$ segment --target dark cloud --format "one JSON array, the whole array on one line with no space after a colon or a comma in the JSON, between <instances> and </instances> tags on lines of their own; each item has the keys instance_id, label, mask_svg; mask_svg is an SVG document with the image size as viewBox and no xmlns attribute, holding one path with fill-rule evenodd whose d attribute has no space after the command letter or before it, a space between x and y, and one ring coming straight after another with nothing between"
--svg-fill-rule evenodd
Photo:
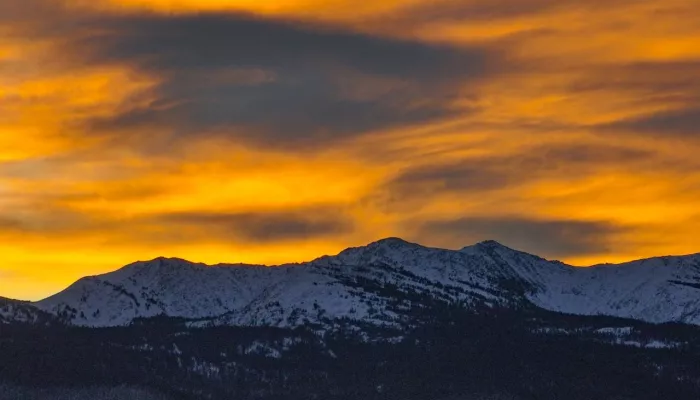
<instances>
[{"instance_id":1,"label":"dark cloud","mask_svg":"<svg viewBox=\"0 0 700 400\"><path fill-rule=\"evenodd\" d=\"M205 134L224 134L241 141L267 146L307 146L326 143L378 130L434 120L466 112L452 108L453 101L461 96L465 86L497 71L494 54L486 50L379 37L310 24L266 19L239 14L167 15L127 15L95 18L87 27L82 23L66 51L87 63L129 65L159 80L159 85L142 97L151 99L151 103L137 105L133 98L117 115L89 120L90 132L145 136L144 129L165 128L178 137L189 138Z\"/></svg>"},{"instance_id":2,"label":"dark cloud","mask_svg":"<svg viewBox=\"0 0 700 400\"><path fill-rule=\"evenodd\" d=\"M628 165L653 156L653 152L648 150L639 148L587 143L588 144L574 144L543 146L539 148L532 149L516 158L516 165L526 167L536 166L546 170L552 170L570 167L597 166L608 164L615 164Z\"/></svg>"},{"instance_id":3,"label":"dark cloud","mask_svg":"<svg viewBox=\"0 0 700 400\"><path fill-rule=\"evenodd\" d=\"M522 20L533 17L538 19L549 14L553 20L561 18L560 13L577 12L598 13L602 6L607 9L616 8L622 9L629 4L633 4L640 0L617 0L612 3L606 0L581 0L574 2L565 2L554 0L494 0L490 1L476 0L438 0L427 2L408 2L406 7L372 17L366 22L377 29L396 30L420 32L442 25L462 25L490 23L503 24L511 20L518 20L511 30L500 38L508 41L543 35L560 35L563 29L554 27L537 27L522 25Z\"/></svg>"},{"instance_id":4,"label":"dark cloud","mask_svg":"<svg viewBox=\"0 0 700 400\"><path fill-rule=\"evenodd\" d=\"M695 139L700 138L700 104L696 107L655 113L648 115L644 115L600 126L598 128L604 131L619 131L632 133L657 135L661 138Z\"/></svg>"},{"instance_id":5,"label":"dark cloud","mask_svg":"<svg viewBox=\"0 0 700 400\"><path fill-rule=\"evenodd\" d=\"M403 196L414 197L439 192L470 192L474 193L503 188L507 186L525 183L550 175L561 176L562 172L570 173L575 176L605 165L619 165L621 169L627 166L643 163L653 157L652 151L607 145L579 144L544 146L527 149L515 154L501 154L485 157L466 158L450 164L442 164L420 165L404 170L387 184L387 190Z\"/></svg>"},{"instance_id":6,"label":"dark cloud","mask_svg":"<svg viewBox=\"0 0 700 400\"><path fill-rule=\"evenodd\" d=\"M131 143L136 139L146 152L159 146L145 147L153 142L162 143L164 132L176 142L204 135L219 135L254 145L299 148L317 147L379 130L438 120L470 111L453 107L454 101L462 97L469 86L502 69L498 54L493 50L398 39L360 33L310 21L289 21L231 12L163 15L148 12L108 14L82 9L63 9L55 2L42 0L0 5L0 31L23 40L50 40L57 53L54 62L64 67L71 62L79 68L118 64L147 75L159 82L153 89L126 100L116 115L93 118L67 130L111 137L114 141Z\"/></svg>"},{"instance_id":7,"label":"dark cloud","mask_svg":"<svg viewBox=\"0 0 700 400\"><path fill-rule=\"evenodd\" d=\"M296 66L311 69L321 64L327 67L338 66L347 67L368 73L409 78L442 79L482 71L483 53L442 45L429 45L423 43L376 37L314 25L259 18L244 14L197 14L171 16L149 15L136 15L106 19L100 22L101 29L82 40L81 45L100 61L132 61L145 69L160 71L253 67L271 68ZM433 76L439 72L443 77ZM457 62L466 61L466 65Z\"/></svg>"},{"instance_id":8,"label":"dark cloud","mask_svg":"<svg viewBox=\"0 0 700 400\"><path fill-rule=\"evenodd\" d=\"M24 29L24 24L34 21L38 19L49 18L48 11L59 13L54 15L61 16L64 10L54 2L43 0L26 0L22 1L6 1L0 2L0 24L0 28L5 28L4 31L9 31L9 25L15 25L21 22ZM8 26L2 26L8 23Z\"/></svg>"},{"instance_id":9,"label":"dark cloud","mask_svg":"<svg viewBox=\"0 0 700 400\"><path fill-rule=\"evenodd\" d=\"M441 191L457 191L470 190L481 191L503 187L512 181L507 171L491 169L482 165L476 159L464 162L441 165L431 165L415 167L407 170L390 182L389 187L409 192L418 190L427 192L436 190Z\"/></svg>"},{"instance_id":10,"label":"dark cloud","mask_svg":"<svg viewBox=\"0 0 700 400\"><path fill-rule=\"evenodd\" d=\"M15 231L21 229L22 225L21 221L15 218L11 218L7 216L0 216L0 232L7 231Z\"/></svg>"},{"instance_id":11,"label":"dark cloud","mask_svg":"<svg viewBox=\"0 0 700 400\"><path fill-rule=\"evenodd\" d=\"M699 81L700 61L664 61L662 62L644 62L614 65L594 65L581 72L583 77L573 80L569 87L572 92L586 94L591 92L616 93L622 98L628 98L629 107L633 110L636 106L641 110L664 106L664 111L644 112L631 117L589 127L603 135L618 134L629 134L652 135L661 138L670 138L689 139L700 135L699 125L700 121L700 79Z\"/></svg>"},{"instance_id":12,"label":"dark cloud","mask_svg":"<svg viewBox=\"0 0 700 400\"><path fill-rule=\"evenodd\" d=\"M700 61L660 61L658 62L642 62L615 64L597 64L580 66L572 71L580 76L574 78L568 86L569 90L575 92L602 91L619 91L638 94L642 96L655 95L683 94L689 98L700 99L700 83L697 78Z\"/></svg>"},{"instance_id":13,"label":"dark cloud","mask_svg":"<svg viewBox=\"0 0 700 400\"><path fill-rule=\"evenodd\" d=\"M327 207L311 207L286 211L237 213L197 211L123 217L111 215L89 216L72 210L56 202L55 204L47 204L30 211L20 211L17 216L0 215L0 237L54 237L58 236L91 238L96 231L103 232L101 243L118 245L131 242L135 239L146 245L154 245L211 242L211 241L256 244L266 244L274 242L300 241L340 235L353 231L353 220L341 210Z\"/></svg>"},{"instance_id":14,"label":"dark cloud","mask_svg":"<svg viewBox=\"0 0 700 400\"><path fill-rule=\"evenodd\" d=\"M0 217L0 237L14 238L15 239L25 237L52 237L56 235L68 235L79 234L91 230L115 228L112 224L104 220L95 219L65 207L42 203L36 203L23 208L5 210Z\"/></svg>"},{"instance_id":15,"label":"dark cloud","mask_svg":"<svg viewBox=\"0 0 700 400\"><path fill-rule=\"evenodd\" d=\"M412 5L383 18L391 23L401 23L402 25L415 26L416 24L475 21L490 21L538 14L562 6L561 2L554 0L495 0L487 2L481 1L449 1L434 2Z\"/></svg>"},{"instance_id":16,"label":"dark cloud","mask_svg":"<svg viewBox=\"0 0 700 400\"><path fill-rule=\"evenodd\" d=\"M222 213L196 212L167 214L155 217L154 220L170 229L177 229L187 231L193 228L199 231L205 230L214 237L220 238L224 237L239 241L254 243L265 243L303 240L346 233L352 231L352 224L350 220L338 213L326 213L321 210L308 210L308 212L284 212Z\"/></svg>"},{"instance_id":17,"label":"dark cloud","mask_svg":"<svg viewBox=\"0 0 700 400\"><path fill-rule=\"evenodd\" d=\"M625 232L626 228L604 221L554 220L540 220L521 217L466 217L461 219L432 221L420 225L418 236L423 240L458 247L468 243L489 239L499 240L505 244L531 253L553 258L600 254L610 252L609 245L613 236Z\"/></svg>"}]
</instances>

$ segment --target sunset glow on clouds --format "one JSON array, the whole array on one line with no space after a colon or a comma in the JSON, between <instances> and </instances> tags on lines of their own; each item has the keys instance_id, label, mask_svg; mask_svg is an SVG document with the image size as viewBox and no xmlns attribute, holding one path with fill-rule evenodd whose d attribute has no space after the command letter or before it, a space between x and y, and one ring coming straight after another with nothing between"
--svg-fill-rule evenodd
<instances>
[{"instance_id":1,"label":"sunset glow on clouds","mask_svg":"<svg viewBox=\"0 0 700 400\"><path fill-rule=\"evenodd\" d=\"M82 276L108 271L131 261L165 255L207 262L276 263L302 261L391 235L429 245L456 248L486 239L579 265L700 251L700 100L700 4L691 0L638 0L561 2L552 0L438 1L395 0L382 2L299 0L261 1L29 0L0 3L0 295L33 300L51 294Z\"/></svg>"}]
</instances>

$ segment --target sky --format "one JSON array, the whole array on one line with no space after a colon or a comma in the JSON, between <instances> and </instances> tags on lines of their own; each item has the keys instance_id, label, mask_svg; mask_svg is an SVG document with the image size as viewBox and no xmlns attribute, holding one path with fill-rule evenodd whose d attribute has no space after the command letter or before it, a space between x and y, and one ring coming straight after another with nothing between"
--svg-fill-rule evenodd
<instances>
[{"instance_id":1,"label":"sky","mask_svg":"<svg viewBox=\"0 0 700 400\"><path fill-rule=\"evenodd\" d=\"M654 256L700 252L700 4L695 0L435 0L388 0L372 2L341 0L25 0L0 2L0 295L33 301L55 293L81 277L107 272L134 261L170 255L208 263L235 262L275 264L308 260L392 235L434 247L457 248L490 238L524 251L582 266Z\"/></svg>"}]
</instances>

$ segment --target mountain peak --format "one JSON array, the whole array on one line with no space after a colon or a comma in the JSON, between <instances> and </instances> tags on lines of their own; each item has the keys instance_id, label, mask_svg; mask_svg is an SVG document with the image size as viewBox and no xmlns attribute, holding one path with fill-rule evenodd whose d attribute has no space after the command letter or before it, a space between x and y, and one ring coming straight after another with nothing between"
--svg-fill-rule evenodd
<instances>
[{"instance_id":1,"label":"mountain peak","mask_svg":"<svg viewBox=\"0 0 700 400\"><path fill-rule=\"evenodd\" d=\"M514 251L510 247L506 246L495 240L485 240L472 245L463 247L460 251L465 252L476 250L494 250L501 249Z\"/></svg>"},{"instance_id":2,"label":"mountain peak","mask_svg":"<svg viewBox=\"0 0 700 400\"><path fill-rule=\"evenodd\" d=\"M501 248L510 249L510 248L495 240L485 240L478 243L477 244L478 246L488 248Z\"/></svg>"},{"instance_id":3,"label":"mountain peak","mask_svg":"<svg viewBox=\"0 0 700 400\"><path fill-rule=\"evenodd\" d=\"M174 257L170 257L160 256L148 261L143 262L146 263L155 263L155 262L167 264L175 264L190 263L190 262L184 259Z\"/></svg>"},{"instance_id":4,"label":"mountain peak","mask_svg":"<svg viewBox=\"0 0 700 400\"><path fill-rule=\"evenodd\" d=\"M201 264L194 263L184 259L178 258L159 257L145 261L137 261L111 273L107 274L110 278L120 280L137 274L141 275L146 274L153 276L162 275L168 275L198 268Z\"/></svg>"},{"instance_id":5,"label":"mountain peak","mask_svg":"<svg viewBox=\"0 0 700 400\"><path fill-rule=\"evenodd\" d=\"M132 265L142 266L147 267L159 267L166 268L191 267L202 264L195 263L181 258L169 257L165 257L161 256L151 260L145 261L140 261L133 264Z\"/></svg>"},{"instance_id":6,"label":"mountain peak","mask_svg":"<svg viewBox=\"0 0 700 400\"><path fill-rule=\"evenodd\" d=\"M363 246L353 247L348 248L342 251L338 254L334 256L324 256L314 261L319 261L346 264L357 264L369 262L379 257L395 257L399 255L407 253L415 249L424 248L421 245L409 242L397 237L388 237L370 243Z\"/></svg>"},{"instance_id":7,"label":"mountain peak","mask_svg":"<svg viewBox=\"0 0 700 400\"><path fill-rule=\"evenodd\" d=\"M380 246L385 247L383 246L395 248L395 247L412 246L416 246L416 244L407 241L398 237L388 237L376 241L369 244L366 247Z\"/></svg>"},{"instance_id":8,"label":"mountain peak","mask_svg":"<svg viewBox=\"0 0 700 400\"><path fill-rule=\"evenodd\" d=\"M486 240L479 242L478 243L478 244L483 245L490 245L503 246L501 243L495 240L489 239L490 240Z\"/></svg>"},{"instance_id":9,"label":"mountain peak","mask_svg":"<svg viewBox=\"0 0 700 400\"><path fill-rule=\"evenodd\" d=\"M396 253L397 254L415 250L415 249L424 248L421 244L413 243L397 237L388 237L368 244L355 249L364 252Z\"/></svg>"}]
</instances>

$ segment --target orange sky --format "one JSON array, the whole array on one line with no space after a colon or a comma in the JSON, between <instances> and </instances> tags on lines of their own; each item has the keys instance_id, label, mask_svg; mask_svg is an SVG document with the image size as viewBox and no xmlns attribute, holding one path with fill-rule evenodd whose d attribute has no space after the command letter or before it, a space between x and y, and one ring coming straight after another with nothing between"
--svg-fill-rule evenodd
<instances>
[{"instance_id":1,"label":"orange sky","mask_svg":"<svg viewBox=\"0 0 700 400\"><path fill-rule=\"evenodd\" d=\"M692 0L587 0L564 2L551 0L441 1L394 0L377 2L302 0L255 1L251 0L29 0L0 5L0 296L36 300L60 290L81 276L106 272L132 261L166 255L206 262L278 263L305 260L391 235L429 245L456 248L486 239L579 265L700 251L700 114L700 4Z\"/></svg>"}]
</instances>

